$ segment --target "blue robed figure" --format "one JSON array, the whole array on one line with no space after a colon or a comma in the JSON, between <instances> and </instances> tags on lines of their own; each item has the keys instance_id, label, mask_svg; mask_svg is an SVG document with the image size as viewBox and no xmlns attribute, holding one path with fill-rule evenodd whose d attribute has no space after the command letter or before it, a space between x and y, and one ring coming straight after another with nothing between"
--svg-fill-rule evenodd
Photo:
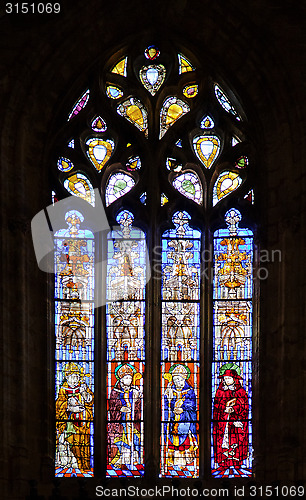
<instances>
[{"instance_id":1,"label":"blue robed figure","mask_svg":"<svg viewBox=\"0 0 306 500\"><path fill-rule=\"evenodd\" d=\"M166 440L166 465L185 466L192 463L196 457L196 452L198 448L197 431L197 409L195 392L193 388L187 380L190 375L190 369L182 364L172 365L165 377L169 382L165 394L165 429L164 429Z\"/></svg>"}]
</instances>

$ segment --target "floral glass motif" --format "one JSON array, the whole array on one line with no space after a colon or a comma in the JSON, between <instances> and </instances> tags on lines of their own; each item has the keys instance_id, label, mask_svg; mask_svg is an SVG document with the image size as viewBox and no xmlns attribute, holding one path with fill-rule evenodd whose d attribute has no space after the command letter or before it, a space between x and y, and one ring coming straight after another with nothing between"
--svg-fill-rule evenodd
<instances>
[{"instance_id":1,"label":"floral glass motif","mask_svg":"<svg viewBox=\"0 0 306 500\"><path fill-rule=\"evenodd\" d=\"M141 131L144 132L146 137L148 136L148 122L147 118L148 114L146 108L141 102L141 101L134 97L131 97L120 104L117 108L118 114L122 116L134 125Z\"/></svg>"},{"instance_id":2,"label":"floral glass motif","mask_svg":"<svg viewBox=\"0 0 306 500\"><path fill-rule=\"evenodd\" d=\"M200 271L201 233L194 229L190 228L189 222L191 217L187 212L176 212L171 219L176 228L163 232L162 243L162 324L161 357L161 408L162 412L161 433L161 462L160 477L194 478L199 476L199 422L200 346L200 311L199 307L200 291Z\"/></svg>"},{"instance_id":3,"label":"floral glass motif","mask_svg":"<svg viewBox=\"0 0 306 500\"><path fill-rule=\"evenodd\" d=\"M105 121L100 117L102 116L98 116L91 122L91 126L92 128L95 132L104 132L107 130L107 126Z\"/></svg>"},{"instance_id":4,"label":"floral glass motif","mask_svg":"<svg viewBox=\"0 0 306 500\"><path fill-rule=\"evenodd\" d=\"M54 259L55 281L55 376L56 394L55 398L56 436L55 472L56 477L93 477L94 441L93 415L94 409L94 250L94 234L86 228L83 215L79 212L73 210L66 213L65 219L68 227L55 233L55 250Z\"/></svg>"},{"instance_id":5,"label":"floral glass motif","mask_svg":"<svg viewBox=\"0 0 306 500\"><path fill-rule=\"evenodd\" d=\"M162 65L150 65L142 67L139 73L140 79L144 87L154 96L158 91L163 83L165 79L166 73L166 68Z\"/></svg>"},{"instance_id":6,"label":"floral glass motif","mask_svg":"<svg viewBox=\"0 0 306 500\"><path fill-rule=\"evenodd\" d=\"M200 205L203 203L203 191L201 183L199 178L196 173L188 172L184 172L175 178L172 183L175 188L182 194L186 197L191 199L195 202Z\"/></svg>"},{"instance_id":7,"label":"floral glass motif","mask_svg":"<svg viewBox=\"0 0 306 500\"><path fill-rule=\"evenodd\" d=\"M75 147L75 142L73 138L68 144L68 147L73 148Z\"/></svg>"},{"instance_id":8,"label":"floral glass motif","mask_svg":"<svg viewBox=\"0 0 306 500\"><path fill-rule=\"evenodd\" d=\"M127 57L126 57L122 59L111 69L111 72L122 76L125 77L127 76Z\"/></svg>"},{"instance_id":9,"label":"floral glass motif","mask_svg":"<svg viewBox=\"0 0 306 500\"><path fill-rule=\"evenodd\" d=\"M205 167L209 169L218 156L220 149L220 140L217 136L213 135L198 135L193 138L193 147L196 154L199 159Z\"/></svg>"},{"instance_id":10,"label":"floral glass motif","mask_svg":"<svg viewBox=\"0 0 306 500\"><path fill-rule=\"evenodd\" d=\"M134 187L135 183L134 179L130 175L120 172L119 172L110 176L106 186L105 193L106 206L108 206L112 203L117 199L121 197L130 191Z\"/></svg>"},{"instance_id":11,"label":"floral glass motif","mask_svg":"<svg viewBox=\"0 0 306 500\"><path fill-rule=\"evenodd\" d=\"M180 172L182 169L182 164L179 164L177 160L173 158L168 157L166 160L166 166L168 170L175 172Z\"/></svg>"},{"instance_id":12,"label":"floral glass motif","mask_svg":"<svg viewBox=\"0 0 306 500\"><path fill-rule=\"evenodd\" d=\"M225 111L231 114L239 121L241 120L241 119L238 113L234 107L231 103L229 99L221 88L216 84L215 84L214 88L216 97L219 103Z\"/></svg>"},{"instance_id":13,"label":"floral glass motif","mask_svg":"<svg viewBox=\"0 0 306 500\"><path fill-rule=\"evenodd\" d=\"M195 70L195 68L187 58L181 54L178 54L179 66L179 74L182 74L186 72L190 72Z\"/></svg>"},{"instance_id":14,"label":"floral glass motif","mask_svg":"<svg viewBox=\"0 0 306 500\"><path fill-rule=\"evenodd\" d=\"M241 177L236 173L229 171L223 171L219 176L214 186L213 191L213 205L216 205L220 200L228 195L235 190L241 185L242 181Z\"/></svg>"},{"instance_id":15,"label":"floral glass motif","mask_svg":"<svg viewBox=\"0 0 306 500\"><path fill-rule=\"evenodd\" d=\"M198 93L198 85L194 85L189 85L184 87L183 91L183 95L187 98L194 98Z\"/></svg>"},{"instance_id":16,"label":"floral glass motif","mask_svg":"<svg viewBox=\"0 0 306 500\"><path fill-rule=\"evenodd\" d=\"M115 147L115 144L113 140L97 138L91 138L86 141L86 145L88 146L87 155L90 160L98 171L101 171L104 166L108 161L112 155Z\"/></svg>"},{"instance_id":17,"label":"floral glass motif","mask_svg":"<svg viewBox=\"0 0 306 500\"><path fill-rule=\"evenodd\" d=\"M60 157L57 162L57 166L60 171L67 172L73 169L74 168L74 164L68 159L64 157Z\"/></svg>"},{"instance_id":18,"label":"floral glass motif","mask_svg":"<svg viewBox=\"0 0 306 500\"><path fill-rule=\"evenodd\" d=\"M95 205L95 197L93 187L88 178L84 175L80 173L76 173L64 180L64 185L65 189L73 195L77 196L83 199L89 203L93 206Z\"/></svg>"},{"instance_id":19,"label":"floral glass motif","mask_svg":"<svg viewBox=\"0 0 306 500\"><path fill-rule=\"evenodd\" d=\"M213 294L214 299L213 332L212 392L211 459L212 474L214 478L252 477L252 423L251 419L252 399L252 278L253 254L253 235L250 230L238 228L242 216L237 209L231 209L225 215L226 229L220 229L214 233L214 271Z\"/></svg>"},{"instance_id":20,"label":"floral glass motif","mask_svg":"<svg viewBox=\"0 0 306 500\"><path fill-rule=\"evenodd\" d=\"M88 88L81 97L76 103L70 113L68 117L68 121L79 113L86 105L89 99L90 92Z\"/></svg>"},{"instance_id":21,"label":"floral glass motif","mask_svg":"<svg viewBox=\"0 0 306 500\"><path fill-rule=\"evenodd\" d=\"M123 96L123 92L119 87L112 85L108 85L106 88L106 93L107 97L108 97L115 100L119 99Z\"/></svg>"},{"instance_id":22,"label":"floral glass motif","mask_svg":"<svg viewBox=\"0 0 306 500\"><path fill-rule=\"evenodd\" d=\"M126 167L128 171L130 171L139 170L141 167L141 160L139 156L134 156L129 158L127 164L126 162Z\"/></svg>"},{"instance_id":23,"label":"floral glass motif","mask_svg":"<svg viewBox=\"0 0 306 500\"><path fill-rule=\"evenodd\" d=\"M240 169L245 167L248 166L249 162L247 157L246 156L242 156L236 161L235 166L235 167Z\"/></svg>"},{"instance_id":24,"label":"floral glass motif","mask_svg":"<svg viewBox=\"0 0 306 500\"><path fill-rule=\"evenodd\" d=\"M205 129L210 129L214 128L214 122L212 118L208 115L202 119L200 124L200 128Z\"/></svg>"},{"instance_id":25,"label":"floral glass motif","mask_svg":"<svg viewBox=\"0 0 306 500\"><path fill-rule=\"evenodd\" d=\"M167 131L177 120L190 111L190 106L184 102L180 99L174 96L169 96L171 97L166 98L163 103L162 108L160 114L160 133L159 138L161 139Z\"/></svg>"},{"instance_id":26,"label":"floral glass motif","mask_svg":"<svg viewBox=\"0 0 306 500\"><path fill-rule=\"evenodd\" d=\"M107 282L107 302L106 307L107 329L107 397L108 410L107 425L107 477L141 477L144 473L144 425L143 402L143 380L145 365L145 333L144 329L145 317L146 250L145 235L141 230L133 227L133 215L128 210L122 210L116 218L120 228L110 234L108 241Z\"/></svg>"},{"instance_id":27,"label":"floral glass motif","mask_svg":"<svg viewBox=\"0 0 306 500\"><path fill-rule=\"evenodd\" d=\"M150 45L145 51L144 54L146 58L150 60L154 60L158 58L160 54L160 52L158 48L154 45Z\"/></svg>"}]
</instances>

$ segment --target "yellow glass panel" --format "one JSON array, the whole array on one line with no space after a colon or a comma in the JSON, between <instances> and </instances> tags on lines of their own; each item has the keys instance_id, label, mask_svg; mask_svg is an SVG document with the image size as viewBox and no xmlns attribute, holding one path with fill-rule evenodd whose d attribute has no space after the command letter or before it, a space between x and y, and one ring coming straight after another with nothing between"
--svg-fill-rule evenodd
<instances>
[{"instance_id":1,"label":"yellow glass panel","mask_svg":"<svg viewBox=\"0 0 306 500\"><path fill-rule=\"evenodd\" d=\"M142 130L144 127L144 123L143 116L141 111L137 105L131 105L127 107L126 112L127 117L132 121L136 123Z\"/></svg>"},{"instance_id":2,"label":"yellow glass panel","mask_svg":"<svg viewBox=\"0 0 306 500\"><path fill-rule=\"evenodd\" d=\"M218 136L198 136L194 138L193 143L194 149L198 157L203 164L206 168L210 168L213 162L216 158L219 152L220 148L220 141Z\"/></svg>"},{"instance_id":3,"label":"yellow glass panel","mask_svg":"<svg viewBox=\"0 0 306 500\"><path fill-rule=\"evenodd\" d=\"M180 54L178 55L179 59L179 73L181 74L187 72L194 71L195 68L194 68L189 60L184 56Z\"/></svg>"},{"instance_id":4,"label":"yellow glass panel","mask_svg":"<svg viewBox=\"0 0 306 500\"><path fill-rule=\"evenodd\" d=\"M217 182L217 190L216 188L218 200L220 200L221 199L239 186L241 182L240 176L236 173L232 172L228 172L223 175L220 175L220 176Z\"/></svg>"},{"instance_id":5,"label":"yellow glass panel","mask_svg":"<svg viewBox=\"0 0 306 500\"><path fill-rule=\"evenodd\" d=\"M100 171L104 166L110 158L114 150L114 142L110 140L106 140L95 138L97 139L90 139L85 143L88 145L88 149L87 154L89 158L97 170Z\"/></svg>"},{"instance_id":6,"label":"yellow glass panel","mask_svg":"<svg viewBox=\"0 0 306 500\"><path fill-rule=\"evenodd\" d=\"M195 97L198 93L198 85L187 85L183 90L183 95L187 98L191 98Z\"/></svg>"},{"instance_id":7,"label":"yellow glass panel","mask_svg":"<svg viewBox=\"0 0 306 500\"><path fill-rule=\"evenodd\" d=\"M170 125L171 124L175 121L181 117L184 112L181 106L175 103L170 105L167 111L166 120L166 125Z\"/></svg>"},{"instance_id":8,"label":"yellow glass panel","mask_svg":"<svg viewBox=\"0 0 306 500\"><path fill-rule=\"evenodd\" d=\"M111 71L113 73L118 74L125 77L127 76L126 68L127 64L127 57L125 57L125 58L121 60L115 65Z\"/></svg>"},{"instance_id":9,"label":"yellow glass panel","mask_svg":"<svg viewBox=\"0 0 306 500\"><path fill-rule=\"evenodd\" d=\"M94 206L94 194L92 186L87 178L82 174L76 173L64 181L64 186L70 193L79 197L83 199Z\"/></svg>"}]
</instances>

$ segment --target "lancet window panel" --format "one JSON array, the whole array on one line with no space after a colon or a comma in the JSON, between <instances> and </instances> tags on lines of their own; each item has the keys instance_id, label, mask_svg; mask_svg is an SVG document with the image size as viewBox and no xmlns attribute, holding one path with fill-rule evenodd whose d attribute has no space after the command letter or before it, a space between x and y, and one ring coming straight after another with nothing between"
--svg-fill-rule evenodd
<instances>
[{"instance_id":1,"label":"lancet window panel","mask_svg":"<svg viewBox=\"0 0 306 500\"><path fill-rule=\"evenodd\" d=\"M199 304L200 294L200 241L201 233L189 226L190 215L186 212L176 212L171 219L176 228L164 232L162 240L162 316L161 361L161 407L162 411L161 438L161 477L199 477L199 402L200 368L199 360L200 352L200 308Z\"/></svg>"},{"instance_id":2,"label":"lancet window panel","mask_svg":"<svg viewBox=\"0 0 306 500\"><path fill-rule=\"evenodd\" d=\"M81 228L84 224L84 218L80 212L71 211L66 213L66 222L69 228L58 231L55 235L55 349L56 427L56 442L55 473L56 477L93 477L94 459L94 298L94 236L90 230Z\"/></svg>"},{"instance_id":3,"label":"lancet window panel","mask_svg":"<svg viewBox=\"0 0 306 500\"><path fill-rule=\"evenodd\" d=\"M131 212L123 209L116 218L121 228L111 233L108 240L106 325L107 339L107 435L107 477L141 477L144 473L144 419L143 396L143 380L145 368L145 291L146 269L146 252L145 233L139 229L133 228L133 216Z\"/></svg>"},{"instance_id":4,"label":"lancet window panel","mask_svg":"<svg viewBox=\"0 0 306 500\"><path fill-rule=\"evenodd\" d=\"M253 236L252 231L238 227L242 217L237 209L231 209L225 215L226 229L220 229L215 232L214 243L214 290L212 388L212 438L211 442L212 450L212 475L217 478L248 477L252 476L252 346L253 242Z\"/></svg>"}]
</instances>

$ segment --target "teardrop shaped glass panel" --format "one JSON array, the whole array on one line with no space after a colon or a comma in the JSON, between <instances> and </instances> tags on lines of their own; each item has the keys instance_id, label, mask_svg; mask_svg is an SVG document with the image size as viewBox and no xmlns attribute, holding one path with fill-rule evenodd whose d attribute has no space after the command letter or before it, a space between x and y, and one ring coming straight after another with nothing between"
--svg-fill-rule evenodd
<instances>
[{"instance_id":1,"label":"teardrop shaped glass panel","mask_svg":"<svg viewBox=\"0 0 306 500\"><path fill-rule=\"evenodd\" d=\"M111 85L110 85L106 87L106 93L109 98L116 100L122 97L123 95L123 91L118 87Z\"/></svg>"},{"instance_id":2,"label":"teardrop shaped glass panel","mask_svg":"<svg viewBox=\"0 0 306 500\"><path fill-rule=\"evenodd\" d=\"M202 119L202 120L200 124L200 128L205 129L212 129L214 126L214 122L212 118L208 115Z\"/></svg>"},{"instance_id":3,"label":"teardrop shaped glass panel","mask_svg":"<svg viewBox=\"0 0 306 500\"><path fill-rule=\"evenodd\" d=\"M145 50L144 54L146 58L150 60L154 60L159 57L160 53L159 49L154 45L151 45Z\"/></svg>"},{"instance_id":4,"label":"teardrop shaped glass panel","mask_svg":"<svg viewBox=\"0 0 306 500\"><path fill-rule=\"evenodd\" d=\"M220 149L220 140L217 136L213 135L198 135L193 138L193 144L194 150L197 156L206 168L210 168L217 157L219 153Z\"/></svg>"},{"instance_id":5,"label":"teardrop shaped glass panel","mask_svg":"<svg viewBox=\"0 0 306 500\"><path fill-rule=\"evenodd\" d=\"M135 180L129 175L121 172L117 172L119 173L112 174L109 179L106 186L105 195L106 206L108 206L112 203L117 199L121 197L131 190L135 184Z\"/></svg>"},{"instance_id":6,"label":"teardrop shaped glass panel","mask_svg":"<svg viewBox=\"0 0 306 500\"><path fill-rule=\"evenodd\" d=\"M105 121L100 117L102 116L98 116L92 121L91 125L92 129L97 132L104 132L107 130L107 126Z\"/></svg>"},{"instance_id":7,"label":"teardrop shaped glass panel","mask_svg":"<svg viewBox=\"0 0 306 500\"><path fill-rule=\"evenodd\" d=\"M88 146L87 155L90 160L98 171L101 171L104 166L110 158L113 153L115 146L114 141L108 139L104 140L100 138L93 138L87 140L86 145Z\"/></svg>"},{"instance_id":8,"label":"teardrop shaped glass panel","mask_svg":"<svg viewBox=\"0 0 306 500\"><path fill-rule=\"evenodd\" d=\"M213 206L215 206L220 200L228 195L235 190L241 185L242 181L241 177L236 173L229 171L223 171L219 176L214 186L213 191Z\"/></svg>"},{"instance_id":9,"label":"teardrop shaped glass panel","mask_svg":"<svg viewBox=\"0 0 306 500\"><path fill-rule=\"evenodd\" d=\"M141 81L143 85L151 94L151 95L155 95L158 91L163 83L165 79L166 73L166 68L162 65L151 65L149 66L145 66L140 69L139 76Z\"/></svg>"},{"instance_id":10,"label":"teardrop shaped glass panel","mask_svg":"<svg viewBox=\"0 0 306 500\"><path fill-rule=\"evenodd\" d=\"M172 183L175 188L182 194L186 197L192 200L198 204L202 204L203 200L203 192L201 182L197 174L193 172L185 172L175 178Z\"/></svg>"},{"instance_id":11,"label":"teardrop shaped glass panel","mask_svg":"<svg viewBox=\"0 0 306 500\"><path fill-rule=\"evenodd\" d=\"M189 85L185 87L184 87L183 91L183 95L187 98L194 98L198 93L198 85L194 85L196 84L192 85Z\"/></svg>"},{"instance_id":12,"label":"teardrop shaped glass panel","mask_svg":"<svg viewBox=\"0 0 306 500\"><path fill-rule=\"evenodd\" d=\"M93 206L95 205L95 197L93 187L88 178L84 175L80 173L76 173L66 179L63 184L66 190L73 195L77 196L83 199L89 203Z\"/></svg>"},{"instance_id":13,"label":"teardrop shaped glass panel","mask_svg":"<svg viewBox=\"0 0 306 500\"><path fill-rule=\"evenodd\" d=\"M117 108L118 114L122 116L129 121L134 125L140 130L145 133L147 138L148 132L147 115L147 111L141 101L133 97L131 97L125 101L120 104Z\"/></svg>"},{"instance_id":14,"label":"teardrop shaped glass panel","mask_svg":"<svg viewBox=\"0 0 306 500\"><path fill-rule=\"evenodd\" d=\"M160 134L159 138L161 139L167 131L177 120L190 111L190 106L184 102L180 99L174 96L166 98L163 104L160 114Z\"/></svg>"},{"instance_id":15,"label":"teardrop shaped glass panel","mask_svg":"<svg viewBox=\"0 0 306 500\"><path fill-rule=\"evenodd\" d=\"M63 172L67 172L73 169L74 168L74 164L68 159L64 157L60 157L57 162L58 169Z\"/></svg>"}]
</instances>

